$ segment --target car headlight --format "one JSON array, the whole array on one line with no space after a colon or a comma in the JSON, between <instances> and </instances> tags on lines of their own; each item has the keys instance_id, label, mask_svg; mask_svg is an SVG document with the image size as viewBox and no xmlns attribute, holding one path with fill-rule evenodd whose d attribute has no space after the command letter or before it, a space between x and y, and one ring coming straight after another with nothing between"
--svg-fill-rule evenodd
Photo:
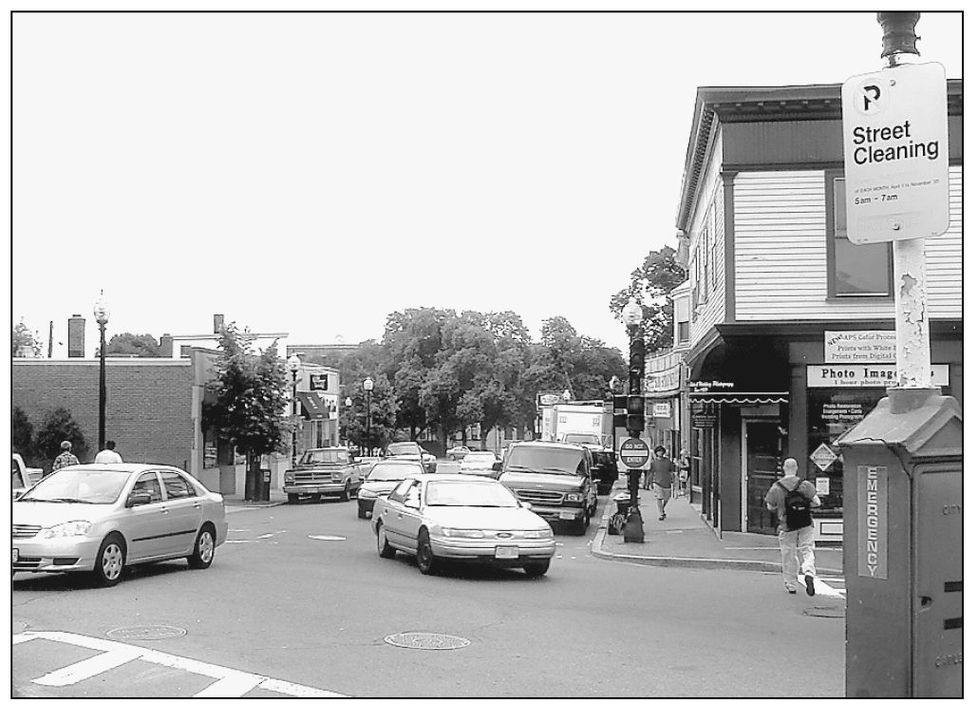
<instances>
[{"instance_id":1,"label":"car headlight","mask_svg":"<svg viewBox=\"0 0 978 722\"><path fill-rule=\"evenodd\" d=\"M585 496L581 493L575 492L565 494L565 500L569 502L582 502Z\"/></svg>"},{"instance_id":2,"label":"car headlight","mask_svg":"<svg viewBox=\"0 0 978 722\"><path fill-rule=\"evenodd\" d=\"M364 499L369 498L376 498L377 494L371 490L361 487L359 493L359 497Z\"/></svg>"},{"instance_id":3,"label":"car headlight","mask_svg":"<svg viewBox=\"0 0 978 722\"><path fill-rule=\"evenodd\" d=\"M42 530L38 536L44 539L49 539L62 537L83 536L87 534L93 525L89 521L77 520L63 523Z\"/></svg>"},{"instance_id":4,"label":"car headlight","mask_svg":"<svg viewBox=\"0 0 978 722\"><path fill-rule=\"evenodd\" d=\"M523 532L523 537L530 539L544 539L553 537L553 533L551 528L548 527L545 529L527 530Z\"/></svg>"},{"instance_id":5,"label":"car headlight","mask_svg":"<svg viewBox=\"0 0 978 722\"><path fill-rule=\"evenodd\" d=\"M293 481L294 477L294 472L290 470L286 470L284 474L284 480L285 482L289 482Z\"/></svg>"},{"instance_id":6,"label":"car headlight","mask_svg":"<svg viewBox=\"0 0 978 722\"><path fill-rule=\"evenodd\" d=\"M482 530L468 529L442 528L442 534L447 537L472 538L484 538L485 534Z\"/></svg>"}]
</instances>

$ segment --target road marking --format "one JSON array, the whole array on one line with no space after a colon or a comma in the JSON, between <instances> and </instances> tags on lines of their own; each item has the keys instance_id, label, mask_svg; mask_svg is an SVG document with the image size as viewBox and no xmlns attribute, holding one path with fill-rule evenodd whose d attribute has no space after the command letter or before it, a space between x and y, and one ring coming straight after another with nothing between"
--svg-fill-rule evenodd
<instances>
[{"instance_id":1,"label":"road marking","mask_svg":"<svg viewBox=\"0 0 978 722\"><path fill-rule=\"evenodd\" d=\"M194 696L203 697L240 697L256 687L294 696L313 697L346 697L339 693L295 684L192 659L169 654L146 648L67 632L30 631L11 636L14 645L37 639L43 639L96 650L104 653L36 679L34 683L50 686L65 686L98 674L136 659L215 679L214 683Z\"/></svg>"},{"instance_id":2,"label":"road marking","mask_svg":"<svg viewBox=\"0 0 978 722\"><path fill-rule=\"evenodd\" d=\"M340 536L318 535L308 535L308 538L316 540L331 541L345 541L347 538Z\"/></svg>"},{"instance_id":3,"label":"road marking","mask_svg":"<svg viewBox=\"0 0 978 722\"><path fill-rule=\"evenodd\" d=\"M142 655L138 649L121 649L103 653L55 671L33 680L35 684L58 687L70 685L108 671L138 658Z\"/></svg>"},{"instance_id":4,"label":"road marking","mask_svg":"<svg viewBox=\"0 0 978 722\"><path fill-rule=\"evenodd\" d=\"M841 598L845 596L845 590L839 590L827 584L819 578L815 576L814 581L814 586L816 595L828 596L830 597ZM804 584L804 576L799 573L798 578L801 583Z\"/></svg>"}]
</instances>

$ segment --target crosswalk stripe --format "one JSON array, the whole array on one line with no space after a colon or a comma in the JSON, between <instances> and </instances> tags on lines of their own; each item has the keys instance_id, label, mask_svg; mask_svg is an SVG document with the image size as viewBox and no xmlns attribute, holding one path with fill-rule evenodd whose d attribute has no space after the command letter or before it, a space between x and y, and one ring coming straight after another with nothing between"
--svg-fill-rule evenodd
<instances>
[{"instance_id":1,"label":"crosswalk stripe","mask_svg":"<svg viewBox=\"0 0 978 722\"><path fill-rule=\"evenodd\" d=\"M132 649L130 650L117 650L106 652L47 674L32 681L36 684L47 686L67 686L105 672L139 658L141 654L140 650Z\"/></svg>"},{"instance_id":2,"label":"crosswalk stripe","mask_svg":"<svg viewBox=\"0 0 978 722\"><path fill-rule=\"evenodd\" d=\"M139 660L211 678L217 681L194 696L203 697L240 697L256 687L294 696L311 697L346 697L340 693L303 686L205 662L123 643L66 632L31 631L12 635L13 644L19 644L36 639L42 639L102 651L102 654L50 673L32 682L48 686L66 686L134 660Z\"/></svg>"},{"instance_id":3,"label":"crosswalk stripe","mask_svg":"<svg viewBox=\"0 0 978 722\"><path fill-rule=\"evenodd\" d=\"M814 579L814 587L817 595L841 598L845 596L844 590L839 590L823 582L817 575ZM804 576L799 574L798 577L799 581L804 585Z\"/></svg>"},{"instance_id":4,"label":"crosswalk stripe","mask_svg":"<svg viewBox=\"0 0 978 722\"><path fill-rule=\"evenodd\" d=\"M203 690L194 695L195 698L212 697L241 697L256 687L263 681L263 677L241 672L229 674L221 678Z\"/></svg>"}]
</instances>

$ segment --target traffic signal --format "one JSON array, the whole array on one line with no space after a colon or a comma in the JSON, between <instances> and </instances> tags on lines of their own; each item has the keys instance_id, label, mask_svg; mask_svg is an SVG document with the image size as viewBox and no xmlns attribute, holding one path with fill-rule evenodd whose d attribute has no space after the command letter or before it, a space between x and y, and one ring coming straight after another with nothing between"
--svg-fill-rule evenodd
<instances>
[{"instance_id":1,"label":"traffic signal","mask_svg":"<svg viewBox=\"0 0 978 722\"><path fill-rule=\"evenodd\" d=\"M637 336L630 341L629 352L629 377L632 378L637 375L640 376L644 374L645 354L646 353L644 340L641 336Z\"/></svg>"},{"instance_id":2,"label":"traffic signal","mask_svg":"<svg viewBox=\"0 0 978 722\"><path fill-rule=\"evenodd\" d=\"M626 423L627 395L613 395L613 424L615 428L626 428Z\"/></svg>"},{"instance_id":3,"label":"traffic signal","mask_svg":"<svg viewBox=\"0 0 978 722\"><path fill-rule=\"evenodd\" d=\"M644 416L645 406L645 400L643 395L637 394L632 394L627 397L627 414L626 427L629 432L640 432L644 430L645 422Z\"/></svg>"}]
</instances>

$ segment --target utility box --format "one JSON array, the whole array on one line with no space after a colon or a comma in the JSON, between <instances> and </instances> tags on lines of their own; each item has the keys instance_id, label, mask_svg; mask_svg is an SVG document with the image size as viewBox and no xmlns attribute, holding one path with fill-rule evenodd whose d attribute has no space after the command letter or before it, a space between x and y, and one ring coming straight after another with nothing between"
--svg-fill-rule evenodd
<instances>
[{"instance_id":1,"label":"utility box","mask_svg":"<svg viewBox=\"0 0 978 722\"><path fill-rule=\"evenodd\" d=\"M938 389L890 389L874 410L837 440L844 453L844 566L846 585L846 697L963 697L963 456L962 411L955 398L939 395Z\"/></svg>"}]
</instances>

